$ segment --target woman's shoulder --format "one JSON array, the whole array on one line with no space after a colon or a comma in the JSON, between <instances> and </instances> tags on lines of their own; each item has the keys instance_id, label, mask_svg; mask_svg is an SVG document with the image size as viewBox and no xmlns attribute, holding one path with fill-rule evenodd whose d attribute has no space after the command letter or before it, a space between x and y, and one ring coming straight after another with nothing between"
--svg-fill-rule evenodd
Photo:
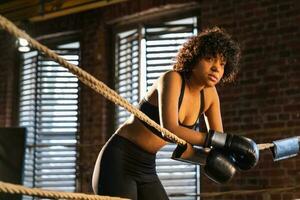
<instances>
[{"instance_id":1,"label":"woman's shoulder","mask_svg":"<svg viewBox=\"0 0 300 200\"><path fill-rule=\"evenodd\" d=\"M179 72L172 70L165 72L158 77L149 90L150 91L153 91L163 87L167 85L171 86L175 86L179 85L180 86L182 82L181 74ZM149 92L151 93L153 92Z\"/></svg>"},{"instance_id":2,"label":"woman's shoulder","mask_svg":"<svg viewBox=\"0 0 300 200\"><path fill-rule=\"evenodd\" d=\"M169 88L167 89L176 88L180 88L182 83L182 78L180 73L176 71L171 70L162 74L158 80L157 84L157 88L163 89L164 88Z\"/></svg>"},{"instance_id":3,"label":"woman's shoulder","mask_svg":"<svg viewBox=\"0 0 300 200\"><path fill-rule=\"evenodd\" d=\"M169 70L171 71L168 71L162 74L160 78L161 79L164 81L178 82L179 80L181 83L182 77L182 75L178 72L173 70Z\"/></svg>"},{"instance_id":4,"label":"woman's shoulder","mask_svg":"<svg viewBox=\"0 0 300 200\"><path fill-rule=\"evenodd\" d=\"M205 93L213 94L217 94L217 90L215 86L211 87L205 87L204 90Z\"/></svg>"},{"instance_id":5,"label":"woman's shoulder","mask_svg":"<svg viewBox=\"0 0 300 200\"><path fill-rule=\"evenodd\" d=\"M211 104L212 103L216 101L219 101L219 97L218 92L215 86L211 87L204 88L204 97L207 103Z\"/></svg>"}]
</instances>

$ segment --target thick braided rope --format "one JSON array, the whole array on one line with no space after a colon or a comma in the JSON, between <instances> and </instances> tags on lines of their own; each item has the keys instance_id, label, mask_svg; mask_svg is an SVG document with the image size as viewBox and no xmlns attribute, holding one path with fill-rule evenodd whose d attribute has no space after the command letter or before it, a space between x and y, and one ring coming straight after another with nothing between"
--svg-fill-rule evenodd
<instances>
[{"instance_id":1,"label":"thick braided rope","mask_svg":"<svg viewBox=\"0 0 300 200\"><path fill-rule=\"evenodd\" d=\"M33 47L44 53L55 61L62 65L62 66L66 68L72 73L77 76L79 80L80 80L89 87L93 89L98 93L102 94L102 95L116 104L124 108L133 114L140 119L156 129L161 132L162 136L168 139L177 144L185 145L187 142L181 139L174 134L159 125L142 112L135 107L126 100L119 95L113 90L111 89L102 82L98 80L94 77L85 71L81 69L77 66L70 63L60 56L56 54L56 53L32 38L27 34L14 25L14 24L0 14L0 26L5 30L17 37L25 38L31 45ZM260 144L258 146L259 150L263 150L268 149L274 145L270 143Z\"/></svg>"},{"instance_id":2,"label":"thick braided rope","mask_svg":"<svg viewBox=\"0 0 300 200\"><path fill-rule=\"evenodd\" d=\"M62 199L60 198L68 199L89 200L125 200L125 198L113 197L105 196L93 195L89 195L81 193L61 192L52 191L39 189L37 188L28 188L24 186L9 183L1 182L0 180L0 192L8 193L13 194L21 194L33 196L42 197L46 197L56 199Z\"/></svg>"},{"instance_id":3,"label":"thick braided rope","mask_svg":"<svg viewBox=\"0 0 300 200\"><path fill-rule=\"evenodd\" d=\"M25 39L35 48L44 53L51 58L66 68L72 73L78 77L81 81L89 87L93 89L97 92L101 94L108 99L114 102L114 103L123 107L143 121L152 126L162 133L162 136L169 139L175 143L185 145L187 142L179 138L174 134L159 125L142 112L136 108L125 99L118 95L115 91L111 89L102 82L98 80L94 77L85 71L81 69L77 66L70 63L60 56L56 54L56 53L32 38L27 34L14 25L14 24L0 14L0 26L5 30L17 37L20 37ZM257 147L261 150L268 149L274 145L270 143L260 144Z\"/></svg>"},{"instance_id":4,"label":"thick braided rope","mask_svg":"<svg viewBox=\"0 0 300 200\"><path fill-rule=\"evenodd\" d=\"M56 53L32 38L27 34L14 25L14 24L0 14L0 26L5 30L17 37L23 38L27 40L31 45L31 46L44 53L49 57L60 64L66 68L72 73L77 76L79 80L80 80L89 87L93 89L97 92L101 94L108 99L112 101L116 104L124 108L130 112L143 121L152 126L162 133L163 137L167 138L173 142L178 144L185 145L187 142L181 139L174 134L159 125L142 112L136 108L125 99L118 95L115 91L111 89L102 82L98 80L94 77L85 71L81 69L77 66L70 63L60 56L56 54Z\"/></svg>"},{"instance_id":5,"label":"thick braided rope","mask_svg":"<svg viewBox=\"0 0 300 200\"><path fill-rule=\"evenodd\" d=\"M45 190L34 188L29 188L22 186L14 184L9 183L5 183L0 181L0 192L8 193L13 194L21 194L34 196L41 197L46 197L56 199L60 198L69 199L92 200L126 200L123 198L93 195L89 195L81 193L59 192ZM231 195L245 195L263 193L274 193L290 191L300 189L300 186L289 186L291 187L271 188L262 189L254 190L237 190L222 192L214 192L197 194L183 193L172 194L171 197L193 196L208 197L226 196Z\"/></svg>"},{"instance_id":6,"label":"thick braided rope","mask_svg":"<svg viewBox=\"0 0 300 200\"><path fill-rule=\"evenodd\" d=\"M295 190L300 189L300 185L296 185L298 186L283 187L277 188L270 188L254 190L235 190L223 192L213 192L209 193L193 194L186 193L180 194L181 193L169 195L172 197L192 196L207 197L227 196L232 195L245 195L263 193L277 193L282 192L291 191Z\"/></svg>"}]
</instances>

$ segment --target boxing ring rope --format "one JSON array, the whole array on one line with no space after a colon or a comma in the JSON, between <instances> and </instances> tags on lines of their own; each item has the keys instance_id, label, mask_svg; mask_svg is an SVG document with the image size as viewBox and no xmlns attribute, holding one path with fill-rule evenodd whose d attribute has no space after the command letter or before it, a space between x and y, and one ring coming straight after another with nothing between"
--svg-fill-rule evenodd
<instances>
[{"instance_id":1,"label":"boxing ring rope","mask_svg":"<svg viewBox=\"0 0 300 200\"><path fill-rule=\"evenodd\" d=\"M2 182L0 180L0 192L8 193L13 194L21 194L39 197L46 197L56 199L70 199L91 200L126 200L125 198L115 197L104 196L94 195L90 195L81 193L61 192L45 190L40 189L36 188L28 188L24 186L13 184Z\"/></svg>"},{"instance_id":2,"label":"boxing ring rope","mask_svg":"<svg viewBox=\"0 0 300 200\"><path fill-rule=\"evenodd\" d=\"M156 129L161 132L163 137L168 139L177 144L186 146L187 142L178 137L174 134L159 125L142 112L135 107L126 100L119 95L113 90L108 87L108 86L77 66L68 62L68 61L58 55L52 50L41 44L37 41L21 30L17 27L10 21L1 15L0 16L0 27L16 37L23 38L27 40L31 46L47 55L49 57L66 68L72 73L77 76L80 81L117 105L121 106L140 119ZM73 196L69 193L63 192L53 192L45 190L34 188L33 189L22 186L1 182L0 183L0 191L10 193L25 194L55 198L64 198L87 199L120 199L122 198L103 197L95 195L87 195L78 193ZM207 193L198 194L193 196L209 197L214 196L226 195L234 193L235 194L246 194L268 192L277 192L298 189L300 186L294 186L296 187L277 188L271 189L251 190L231 191L227 192ZM268 149L273 147L275 145L272 143L263 143L258 145L259 150L263 150Z\"/></svg>"},{"instance_id":3,"label":"boxing ring rope","mask_svg":"<svg viewBox=\"0 0 300 200\"><path fill-rule=\"evenodd\" d=\"M60 192L41 189L35 188L30 188L23 186L15 184L7 183L0 181L0 192L14 194L21 194L39 197L44 197L56 199L69 199L92 200L128 200L124 198L104 196L94 195L90 195L82 193ZM264 189L252 190L235 190L223 192L214 192L197 194L183 193L179 193L170 195L170 197L194 196L205 197L213 197L233 195L245 195L263 193L276 193L281 192L292 191L300 188L300 186L294 186L292 187L269 188Z\"/></svg>"},{"instance_id":4,"label":"boxing ring rope","mask_svg":"<svg viewBox=\"0 0 300 200\"><path fill-rule=\"evenodd\" d=\"M27 40L31 45L31 46L40 51L44 53L49 57L66 68L72 73L78 77L78 79L86 85L102 95L114 103L124 108L137 117L141 120L145 122L156 129L161 132L163 137L168 139L177 144L185 145L187 142L177 136L159 125L138 109L131 104L125 99L123 98L113 90L109 88L106 84L96 79L96 78L77 66L68 62L68 61L63 58L55 53L54 51L49 49L34 39L14 25L14 24L0 14L0 25L2 28L16 37L23 38ZM272 147L272 144L259 144L260 151Z\"/></svg>"},{"instance_id":5,"label":"boxing ring rope","mask_svg":"<svg viewBox=\"0 0 300 200\"><path fill-rule=\"evenodd\" d=\"M170 197L191 196L204 197L216 197L220 196L237 195L245 195L263 193L276 193L281 192L292 191L298 189L300 189L300 185L298 186L285 187L275 188L258 189L254 190L234 190L223 192L215 192L196 194L178 194L170 195Z\"/></svg>"}]
</instances>

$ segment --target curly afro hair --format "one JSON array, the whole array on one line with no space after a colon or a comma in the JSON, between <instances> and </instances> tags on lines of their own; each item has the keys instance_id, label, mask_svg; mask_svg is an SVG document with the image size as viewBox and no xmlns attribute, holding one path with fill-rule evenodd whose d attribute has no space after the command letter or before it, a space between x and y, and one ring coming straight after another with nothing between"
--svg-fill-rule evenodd
<instances>
[{"instance_id":1,"label":"curly afro hair","mask_svg":"<svg viewBox=\"0 0 300 200\"><path fill-rule=\"evenodd\" d=\"M228 33L223 29L216 27L210 29L206 29L201 32L196 36L191 37L188 41L184 43L182 48L179 51L176 58L176 61L173 67L173 71L183 72L186 77L189 78L192 70L199 59L210 57L217 57L218 54L223 57L226 62L223 76L221 80L222 83L230 82L234 81L235 78L238 71L238 65L240 58L241 51L238 43L234 41Z\"/></svg>"}]
</instances>

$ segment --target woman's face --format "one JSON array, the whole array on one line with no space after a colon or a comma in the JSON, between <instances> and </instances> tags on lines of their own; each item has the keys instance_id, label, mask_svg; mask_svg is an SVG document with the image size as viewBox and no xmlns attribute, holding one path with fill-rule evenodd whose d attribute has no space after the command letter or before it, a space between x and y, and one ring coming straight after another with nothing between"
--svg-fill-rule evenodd
<instances>
[{"instance_id":1,"label":"woman's face","mask_svg":"<svg viewBox=\"0 0 300 200\"><path fill-rule=\"evenodd\" d=\"M206 87L211 87L216 85L220 81L223 76L226 63L223 56L218 55L215 57L207 57L199 59L199 60L195 66L192 71L192 77L196 79L196 82L205 86Z\"/></svg>"}]
</instances>

